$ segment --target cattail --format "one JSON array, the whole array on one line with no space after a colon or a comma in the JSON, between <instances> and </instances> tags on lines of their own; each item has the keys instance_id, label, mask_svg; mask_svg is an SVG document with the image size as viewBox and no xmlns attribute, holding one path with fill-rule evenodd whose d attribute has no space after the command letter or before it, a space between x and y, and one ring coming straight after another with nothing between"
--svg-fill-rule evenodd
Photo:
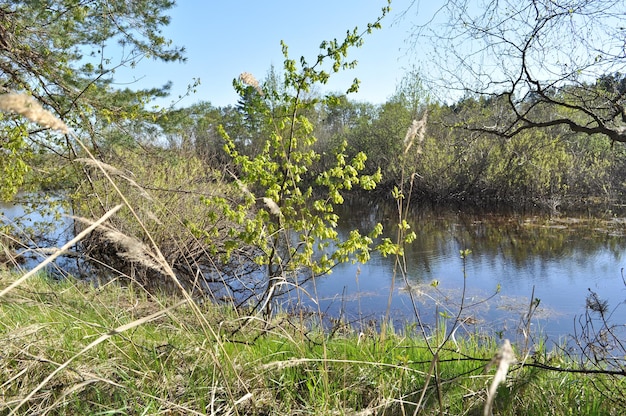
<instances>
[{"instance_id":1,"label":"cattail","mask_svg":"<svg viewBox=\"0 0 626 416\"><path fill-rule=\"evenodd\" d=\"M25 94L10 93L0 95L0 110L13 113L18 114L43 127L52 129L67 134L69 130L66 124L61 120L56 117L50 112L46 110L36 101L32 97Z\"/></svg>"},{"instance_id":2,"label":"cattail","mask_svg":"<svg viewBox=\"0 0 626 416\"><path fill-rule=\"evenodd\" d=\"M240 81L246 85L253 87L260 95L264 94L257 79L252 74L247 72L242 72L239 77Z\"/></svg>"}]
</instances>

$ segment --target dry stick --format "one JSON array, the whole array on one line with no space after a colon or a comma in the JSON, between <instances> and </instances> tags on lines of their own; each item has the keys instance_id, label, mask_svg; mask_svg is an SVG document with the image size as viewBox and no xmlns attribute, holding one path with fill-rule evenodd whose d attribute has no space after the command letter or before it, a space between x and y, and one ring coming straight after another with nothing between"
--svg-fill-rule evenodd
<instances>
[{"instance_id":1,"label":"dry stick","mask_svg":"<svg viewBox=\"0 0 626 416\"><path fill-rule=\"evenodd\" d=\"M14 415L20 407L28 401L43 387L58 373L67 367L72 361L85 353L89 350L106 340L116 335L140 325L151 321L188 302L184 300L172 306L142 318L116 328L102 335L66 361L51 373L38 385L19 403L17 407L12 410L9 416Z\"/></svg>"},{"instance_id":2,"label":"dry stick","mask_svg":"<svg viewBox=\"0 0 626 416\"><path fill-rule=\"evenodd\" d=\"M430 382L430 380L436 370L436 362L438 358L438 352L435 353L431 362L431 366L430 367L419 399L416 405L415 412L414 410L413 416L417 416L419 414L421 406Z\"/></svg>"},{"instance_id":3,"label":"dry stick","mask_svg":"<svg viewBox=\"0 0 626 416\"><path fill-rule=\"evenodd\" d=\"M530 328L531 324L532 316L537 307L535 303L535 299L534 295L535 291L535 287L533 284L531 295L528 312L526 316L522 318L524 326L522 329L525 342L524 343L524 355L527 357L529 354L529 346Z\"/></svg>"},{"instance_id":4,"label":"dry stick","mask_svg":"<svg viewBox=\"0 0 626 416\"><path fill-rule=\"evenodd\" d=\"M0 297L4 296L8 292L13 289L40 270L45 266L60 256L72 246L81 240L115 213L124 206L120 204L115 207L103 215L100 219L84 230L46 259L30 271L0 292Z\"/></svg>"}]
</instances>

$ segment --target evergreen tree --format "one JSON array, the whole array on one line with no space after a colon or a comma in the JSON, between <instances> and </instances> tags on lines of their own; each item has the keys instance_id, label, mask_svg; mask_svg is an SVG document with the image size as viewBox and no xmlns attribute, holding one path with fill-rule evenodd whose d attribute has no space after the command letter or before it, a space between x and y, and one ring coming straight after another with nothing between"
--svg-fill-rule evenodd
<instances>
[{"instance_id":1,"label":"evergreen tree","mask_svg":"<svg viewBox=\"0 0 626 416\"><path fill-rule=\"evenodd\" d=\"M115 125L131 119L136 122L147 115L144 106L153 98L167 94L169 86L144 90L116 89L112 84L115 70L122 67L132 67L141 59L147 58L165 61L183 61L183 49L173 46L162 34L162 28L170 22L166 13L175 2L167 0L106 1L44 0L39 1L7 1L0 6L0 93L15 92L31 95L62 120L95 149L105 141L117 136L113 132ZM29 157L36 151L55 154L71 160L76 152L70 139L29 125L22 118L3 115L0 121L0 178L1 198L10 198L22 183L28 168Z\"/></svg>"}]
</instances>

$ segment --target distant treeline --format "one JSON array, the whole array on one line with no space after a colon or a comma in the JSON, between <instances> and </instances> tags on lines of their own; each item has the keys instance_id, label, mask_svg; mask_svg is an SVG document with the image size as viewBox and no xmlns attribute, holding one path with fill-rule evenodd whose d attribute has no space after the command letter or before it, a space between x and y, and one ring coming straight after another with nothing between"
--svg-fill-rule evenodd
<instances>
[{"instance_id":1,"label":"distant treeline","mask_svg":"<svg viewBox=\"0 0 626 416\"><path fill-rule=\"evenodd\" d=\"M348 157L361 151L367 154L366 174L381 169L383 179L376 193L383 198L392 187L402 181L413 180L412 195L416 198L436 202L459 202L490 206L536 206L555 211L559 206L578 207L592 203L609 203L617 201L624 195L626 179L626 160L623 143L613 143L605 136L574 133L561 126L523 130L510 138L489 133L489 126L507 122L508 107L502 102L507 97L465 97L452 104L433 102L416 78L400 88L395 95L382 105L353 101L341 94L330 100L313 96L304 116L311 122L316 141L312 146L320 156L314 167L321 171L332 162L336 150L345 143ZM279 115L273 113L272 100L251 87L236 106L215 107L205 102L170 112L159 120L159 141L169 149L196 156L211 166L228 165L221 128L232 138L243 154L254 155L262 149ZM425 138L406 152L403 141L413 120L422 120L427 112L427 128ZM564 114L544 114L547 120ZM312 179L316 176L314 168L309 174ZM265 84L272 82L271 75Z\"/></svg>"}]
</instances>

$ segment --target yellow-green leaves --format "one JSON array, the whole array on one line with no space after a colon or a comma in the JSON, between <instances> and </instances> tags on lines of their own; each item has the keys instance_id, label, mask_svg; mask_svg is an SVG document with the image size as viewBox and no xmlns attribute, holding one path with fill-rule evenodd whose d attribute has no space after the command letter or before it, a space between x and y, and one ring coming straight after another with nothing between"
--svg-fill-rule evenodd
<instances>
[{"instance_id":1,"label":"yellow-green leaves","mask_svg":"<svg viewBox=\"0 0 626 416\"><path fill-rule=\"evenodd\" d=\"M18 124L13 126L8 125L4 125L0 131L1 136L0 139L0 200L9 200L13 198L24 181L24 176L28 171L28 166L25 160L30 152L27 150L25 140L28 134L24 124Z\"/></svg>"},{"instance_id":2,"label":"yellow-green leaves","mask_svg":"<svg viewBox=\"0 0 626 416\"><path fill-rule=\"evenodd\" d=\"M362 175L367 157L361 151L350 159L346 152L345 141L334 153L334 157L326 166L313 165L322 158L315 148L317 139L313 133L314 126L306 115L312 112L320 99L302 99L314 84L326 83L332 73L355 66L356 62L346 60L350 48L361 46L362 36L355 29L347 33L343 41L334 40L322 42L316 60L311 64L303 57L298 61L289 58L287 44L281 42L284 58L283 84L281 88L269 83L260 86L249 73L233 83L241 97L239 109L255 135L239 132L239 139L221 127L219 131L225 142L224 150L235 165L234 184L243 191L244 196L227 203L222 199L219 204L226 218L234 224L226 237L232 241L227 247L233 251L239 242L252 246L258 254L255 258L257 264L265 266L267 285L272 286L276 280L291 282L297 281L300 275L313 276L328 273L336 263L350 261L367 262L375 240L383 231L379 223L369 235L363 235L356 229L341 239L336 229L339 217L334 212L335 206L344 203L343 193L357 187L367 190L373 190L381 179L380 170L371 175ZM398 248L385 239L379 245L384 253L399 252ZM368 31L379 26L379 20L367 27ZM350 89L355 91L359 81L355 81ZM275 294L273 288L268 293Z\"/></svg>"},{"instance_id":3,"label":"yellow-green leaves","mask_svg":"<svg viewBox=\"0 0 626 416\"><path fill-rule=\"evenodd\" d=\"M382 238L381 243L376 246L376 250L378 251L385 257L389 255L395 255L402 256L404 252L401 246L392 242L392 240L388 238Z\"/></svg>"}]
</instances>

